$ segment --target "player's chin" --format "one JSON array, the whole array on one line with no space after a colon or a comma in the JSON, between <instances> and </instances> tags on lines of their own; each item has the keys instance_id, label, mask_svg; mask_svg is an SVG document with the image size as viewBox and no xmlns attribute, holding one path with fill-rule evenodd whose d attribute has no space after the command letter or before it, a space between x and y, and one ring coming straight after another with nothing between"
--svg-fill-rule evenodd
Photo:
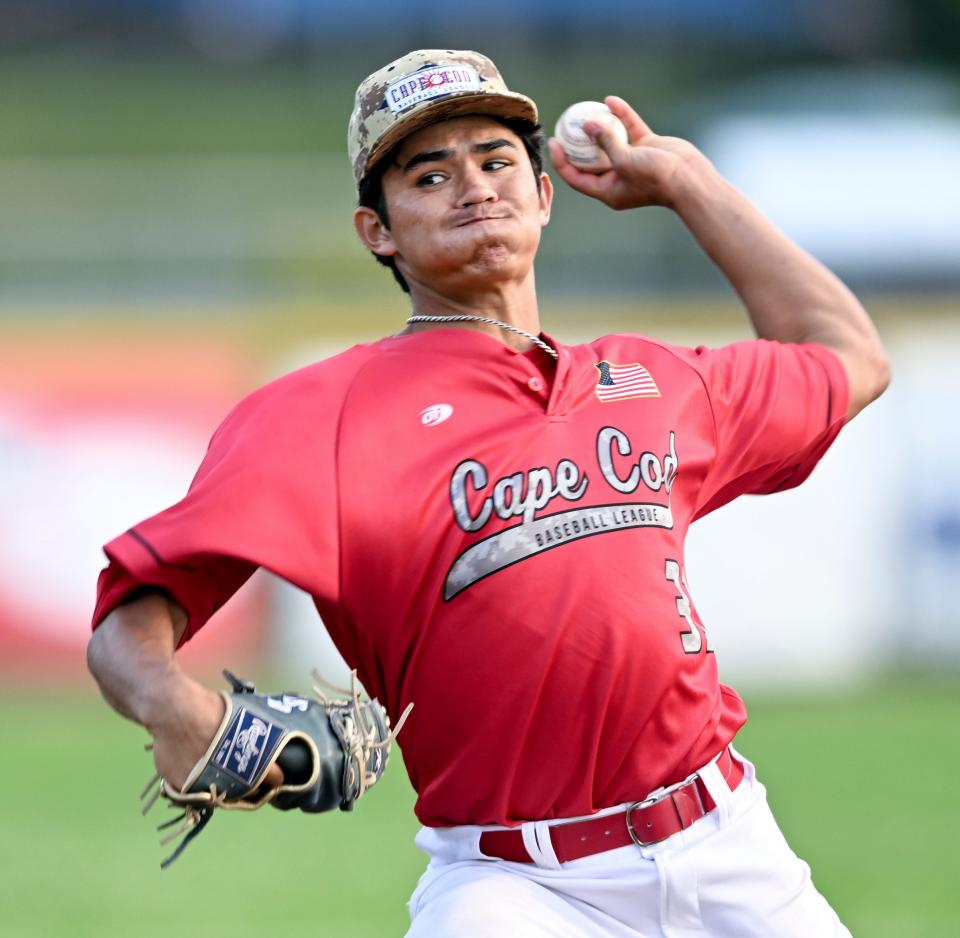
<instances>
[{"instance_id":1,"label":"player's chin","mask_svg":"<svg viewBox=\"0 0 960 938\"><path fill-rule=\"evenodd\" d=\"M510 265L516 262L517 254L517 245L514 239L487 238L475 244L469 258L470 265L497 268Z\"/></svg>"},{"instance_id":2,"label":"player's chin","mask_svg":"<svg viewBox=\"0 0 960 938\"><path fill-rule=\"evenodd\" d=\"M468 263L461 268L461 284L469 278L475 280L478 288L482 289L489 288L492 284L521 280L529 274L533 260L532 256L517 252L515 248L502 244L486 245L474 252Z\"/></svg>"},{"instance_id":3,"label":"player's chin","mask_svg":"<svg viewBox=\"0 0 960 938\"><path fill-rule=\"evenodd\" d=\"M444 256L439 266L457 271L461 281L472 273L485 277L489 286L489 277L494 276L498 279L515 277L525 272L532 264L539 241L539 231L523 231L514 226L504 226L498 230L492 225L475 225L460 229L449 238L444 246Z\"/></svg>"}]
</instances>

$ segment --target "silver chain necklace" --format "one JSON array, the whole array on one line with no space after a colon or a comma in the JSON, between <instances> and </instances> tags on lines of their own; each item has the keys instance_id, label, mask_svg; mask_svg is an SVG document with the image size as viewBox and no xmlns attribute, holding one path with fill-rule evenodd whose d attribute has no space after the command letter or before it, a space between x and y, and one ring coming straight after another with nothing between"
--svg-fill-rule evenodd
<instances>
[{"instance_id":1,"label":"silver chain necklace","mask_svg":"<svg viewBox=\"0 0 960 938\"><path fill-rule=\"evenodd\" d=\"M512 332L528 339L538 346L555 360L559 358L558 352L540 338L514 326L496 319L481 316L464 314L460 315L447 315L437 316L416 314L411 316L406 320L407 324L423 322L445 323L474 321L494 325L504 330Z\"/></svg>"}]
</instances>

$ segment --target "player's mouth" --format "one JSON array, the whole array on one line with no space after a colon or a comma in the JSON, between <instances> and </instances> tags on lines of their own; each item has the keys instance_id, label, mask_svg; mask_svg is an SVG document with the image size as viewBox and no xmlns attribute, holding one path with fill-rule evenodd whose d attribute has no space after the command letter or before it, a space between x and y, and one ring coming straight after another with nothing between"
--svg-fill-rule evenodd
<instances>
[{"instance_id":1,"label":"player's mouth","mask_svg":"<svg viewBox=\"0 0 960 938\"><path fill-rule=\"evenodd\" d=\"M510 217L505 214L481 214L469 217L456 223L454 227L464 227L493 221L502 220Z\"/></svg>"}]
</instances>

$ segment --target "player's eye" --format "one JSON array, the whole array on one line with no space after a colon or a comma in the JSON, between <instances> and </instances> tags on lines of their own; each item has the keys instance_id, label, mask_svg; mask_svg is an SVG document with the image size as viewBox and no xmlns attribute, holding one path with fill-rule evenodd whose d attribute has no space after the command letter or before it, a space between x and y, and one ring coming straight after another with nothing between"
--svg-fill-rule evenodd
<instances>
[{"instance_id":1,"label":"player's eye","mask_svg":"<svg viewBox=\"0 0 960 938\"><path fill-rule=\"evenodd\" d=\"M486 170L496 171L510 165L510 161L502 159L492 159L484 162L483 167Z\"/></svg>"},{"instance_id":2,"label":"player's eye","mask_svg":"<svg viewBox=\"0 0 960 938\"><path fill-rule=\"evenodd\" d=\"M437 185L444 180L445 177L443 173L437 172L429 172L418 178L416 182L416 186L426 188Z\"/></svg>"}]
</instances>

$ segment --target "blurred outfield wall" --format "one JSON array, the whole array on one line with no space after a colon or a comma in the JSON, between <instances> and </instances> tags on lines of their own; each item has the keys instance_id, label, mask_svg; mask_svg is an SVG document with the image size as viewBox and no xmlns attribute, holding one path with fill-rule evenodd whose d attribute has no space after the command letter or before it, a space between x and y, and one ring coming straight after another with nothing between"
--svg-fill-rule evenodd
<instances>
[{"instance_id":1,"label":"blurred outfield wall","mask_svg":"<svg viewBox=\"0 0 960 938\"><path fill-rule=\"evenodd\" d=\"M295 311L282 307L222 309L216 318L182 309L172 322L112 320L27 328L21 318L0 320L0 644L4 679L79 674L102 542L179 498L189 484L210 434L235 398L275 375L399 327L405 310L398 292L390 303L357 310L347 332L337 306ZM795 491L741 500L694 525L688 543L687 569L694 601L715 642L724 679L753 685L838 684L899 665L960 666L960 436L954 431L960 406L960 377L952 351L960 342L960 324L942 315L915 315L908 323L891 318L889 301L876 303L894 362L895 380L889 393L847 428L808 482ZM333 677L340 668L308 599L261 573L191 645L200 673L213 674L224 663L288 671L314 660ZM545 328L566 342L608 331L641 331L686 344L722 344L749 334L730 305L678 306L664 302L630 309L621 305L547 304Z\"/></svg>"}]
</instances>

